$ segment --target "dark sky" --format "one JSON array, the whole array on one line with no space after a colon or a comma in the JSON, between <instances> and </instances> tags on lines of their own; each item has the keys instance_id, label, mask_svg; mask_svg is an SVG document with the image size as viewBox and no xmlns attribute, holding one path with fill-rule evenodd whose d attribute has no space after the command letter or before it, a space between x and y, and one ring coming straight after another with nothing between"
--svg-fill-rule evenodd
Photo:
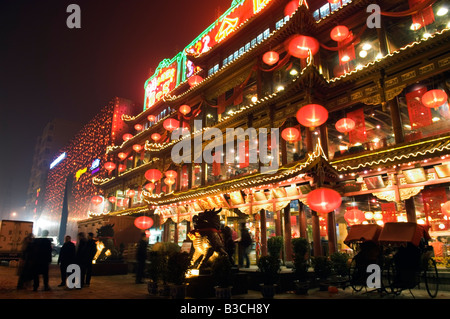
<instances>
[{"instance_id":1,"label":"dark sky","mask_svg":"<svg viewBox=\"0 0 450 319\"><path fill-rule=\"evenodd\" d=\"M68 0L0 0L0 127L1 136L0 161L0 208L10 205L12 209L25 205L26 194L31 167L35 140L49 121L58 116L77 121L81 124L87 122L114 96L132 99L139 104L143 104L145 80L149 77L149 69L155 69L161 60L172 57L186 46L232 4L232 0ZM69 29L65 24L70 13L65 11L72 2L81 7L81 29Z\"/></svg>"}]
</instances>

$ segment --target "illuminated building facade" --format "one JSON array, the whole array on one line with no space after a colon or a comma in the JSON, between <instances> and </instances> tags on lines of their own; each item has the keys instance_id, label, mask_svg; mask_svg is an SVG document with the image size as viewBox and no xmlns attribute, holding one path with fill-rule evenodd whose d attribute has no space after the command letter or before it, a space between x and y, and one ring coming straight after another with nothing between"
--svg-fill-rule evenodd
<instances>
[{"instance_id":1,"label":"illuminated building facade","mask_svg":"<svg viewBox=\"0 0 450 319\"><path fill-rule=\"evenodd\" d=\"M132 101L116 97L103 107L97 115L74 134L65 146L61 147L50 162L45 190L44 207L41 215L36 224L38 235L44 230L49 230L50 236L58 236L61 243L66 234L76 238L78 231L77 221L87 218L92 208L92 198L98 191L92 183L92 178L96 176L106 176L101 167L106 160L105 154L107 146L117 144L117 136L122 134L123 122L116 120L123 114L133 111L134 104Z\"/></svg>"},{"instance_id":2,"label":"illuminated building facade","mask_svg":"<svg viewBox=\"0 0 450 319\"><path fill-rule=\"evenodd\" d=\"M94 183L105 198L113 203L107 214L112 216L148 214L160 219L163 240L181 243L186 237L193 216L206 209L221 207L223 221L238 230L237 222L246 221L256 241L254 256L267 255L267 239L274 235L284 237L284 259L292 259L291 238L301 236L313 243L315 256L349 249L343 242L349 225L356 223L375 223L413 221L429 226L433 236L450 234L448 217L440 208L450 197L449 189L450 119L448 104L450 59L449 40L449 20L442 1L379 1L380 15L375 18L366 11L371 1L332 1L235 0L227 11L173 58L164 60L144 85L145 97L142 113L122 116L130 131L122 143L108 146L106 157L116 166L106 178L95 178ZM280 139L267 139L269 161L247 159L252 146L262 139L233 140L234 156L225 158L225 146L214 149L215 161L196 161L198 153L193 152L180 162L174 161L174 150L187 141L204 153L213 137L205 138L211 127L225 134L227 128L266 130L278 128ZM309 192L321 187L332 188L341 194L342 204L329 212L312 211L307 200ZM445 94L445 98L430 109L425 94L433 89ZM261 169L279 162L279 168L263 175ZM170 132L182 127L186 135L174 139ZM303 107L318 104L309 115Z\"/></svg>"}]
</instances>

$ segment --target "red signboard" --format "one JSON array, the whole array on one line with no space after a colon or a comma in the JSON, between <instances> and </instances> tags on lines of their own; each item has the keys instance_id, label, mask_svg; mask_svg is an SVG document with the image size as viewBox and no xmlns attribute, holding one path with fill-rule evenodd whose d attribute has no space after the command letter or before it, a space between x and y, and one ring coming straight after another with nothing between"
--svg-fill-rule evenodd
<instances>
[{"instance_id":1,"label":"red signboard","mask_svg":"<svg viewBox=\"0 0 450 319\"><path fill-rule=\"evenodd\" d=\"M145 89L145 109L149 108L155 103L159 101L168 93L176 87L177 83L177 73L178 65L176 61L166 67L161 68L157 74L147 81Z\"/></svg>"}]
</instances>

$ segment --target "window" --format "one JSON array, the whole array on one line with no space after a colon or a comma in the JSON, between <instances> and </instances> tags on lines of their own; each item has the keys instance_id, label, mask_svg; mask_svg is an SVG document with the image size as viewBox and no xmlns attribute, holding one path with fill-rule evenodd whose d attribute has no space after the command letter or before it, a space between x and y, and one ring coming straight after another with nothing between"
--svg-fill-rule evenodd
<instances>
[{"instance_id":1,"label":"window","mask_svg":"<svg viewBox=\"0 0 450 319\"><path fill-rule=\"evenodd\" d=\"M265 40L266 39L270 36L270 28L268 28L263 32L263 36Z\"/></svg>"},{"instance_id":2,"label":"window","mask_svg":"<svg viewBox=\"0 0 450 319\"><path fill-rule=\"evenodd\" d=\"M241 47L239 51L239 55L241 55L245 53L245 48L243 47Z\"/></svg>"},{"instance_id":3,"label":"window","mask_svg":"<svg viewBox=\"0 0 450 319\"><path fill-rule=\"evenodd\" d=\"M251 46L249 41L245 46L245 51L249 51Z\"/></svg>"},{"instance_id":4,"label":"window","mask_svg":"<svg viewBox=\"0 0 450 319\"><path fill-rule=\"evenodd\" d=\"M257 38L257 42L258 44L262 42L263 38L263 33L262 33L258 35Z\"/></svg>"},{"instance_id":5,"label":"window","mask_svg":"<svg viewBox=\"0 0 450 319\"><path fill-rule=\"evenodd\" d=\"M254 38L253 40L252 38L251 45L253 48L256 44L256 38Z\"/></svg>"}]
</instances>

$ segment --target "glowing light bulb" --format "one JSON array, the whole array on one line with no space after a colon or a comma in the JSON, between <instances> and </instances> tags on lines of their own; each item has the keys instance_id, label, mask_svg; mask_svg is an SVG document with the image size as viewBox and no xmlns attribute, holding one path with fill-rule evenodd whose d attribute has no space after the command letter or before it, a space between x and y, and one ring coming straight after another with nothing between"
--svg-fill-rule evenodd
<instances>
[{"instance_id":1,"label":"glowing light bulb","mask_svg":"<svg viewBox=\"0 0 450 319\"><path fill-rule=\"evenodd\" d=\"M448 13L448 9L445 7L440 7L437 12L436 14L439 16L443 16L447 14Z\"/></svg>"},{"instance_id":2,"label":"glowing light bulb","mask_svg":"<svg viewBox=\"0 0 450 319\"><path fill-rule=\"evenodd\" d=\"M367 57L367 53L368 55L367 51L363 50L359 52L359 56L362 58L363 58Z\"/></svg>"}]
</instances>

